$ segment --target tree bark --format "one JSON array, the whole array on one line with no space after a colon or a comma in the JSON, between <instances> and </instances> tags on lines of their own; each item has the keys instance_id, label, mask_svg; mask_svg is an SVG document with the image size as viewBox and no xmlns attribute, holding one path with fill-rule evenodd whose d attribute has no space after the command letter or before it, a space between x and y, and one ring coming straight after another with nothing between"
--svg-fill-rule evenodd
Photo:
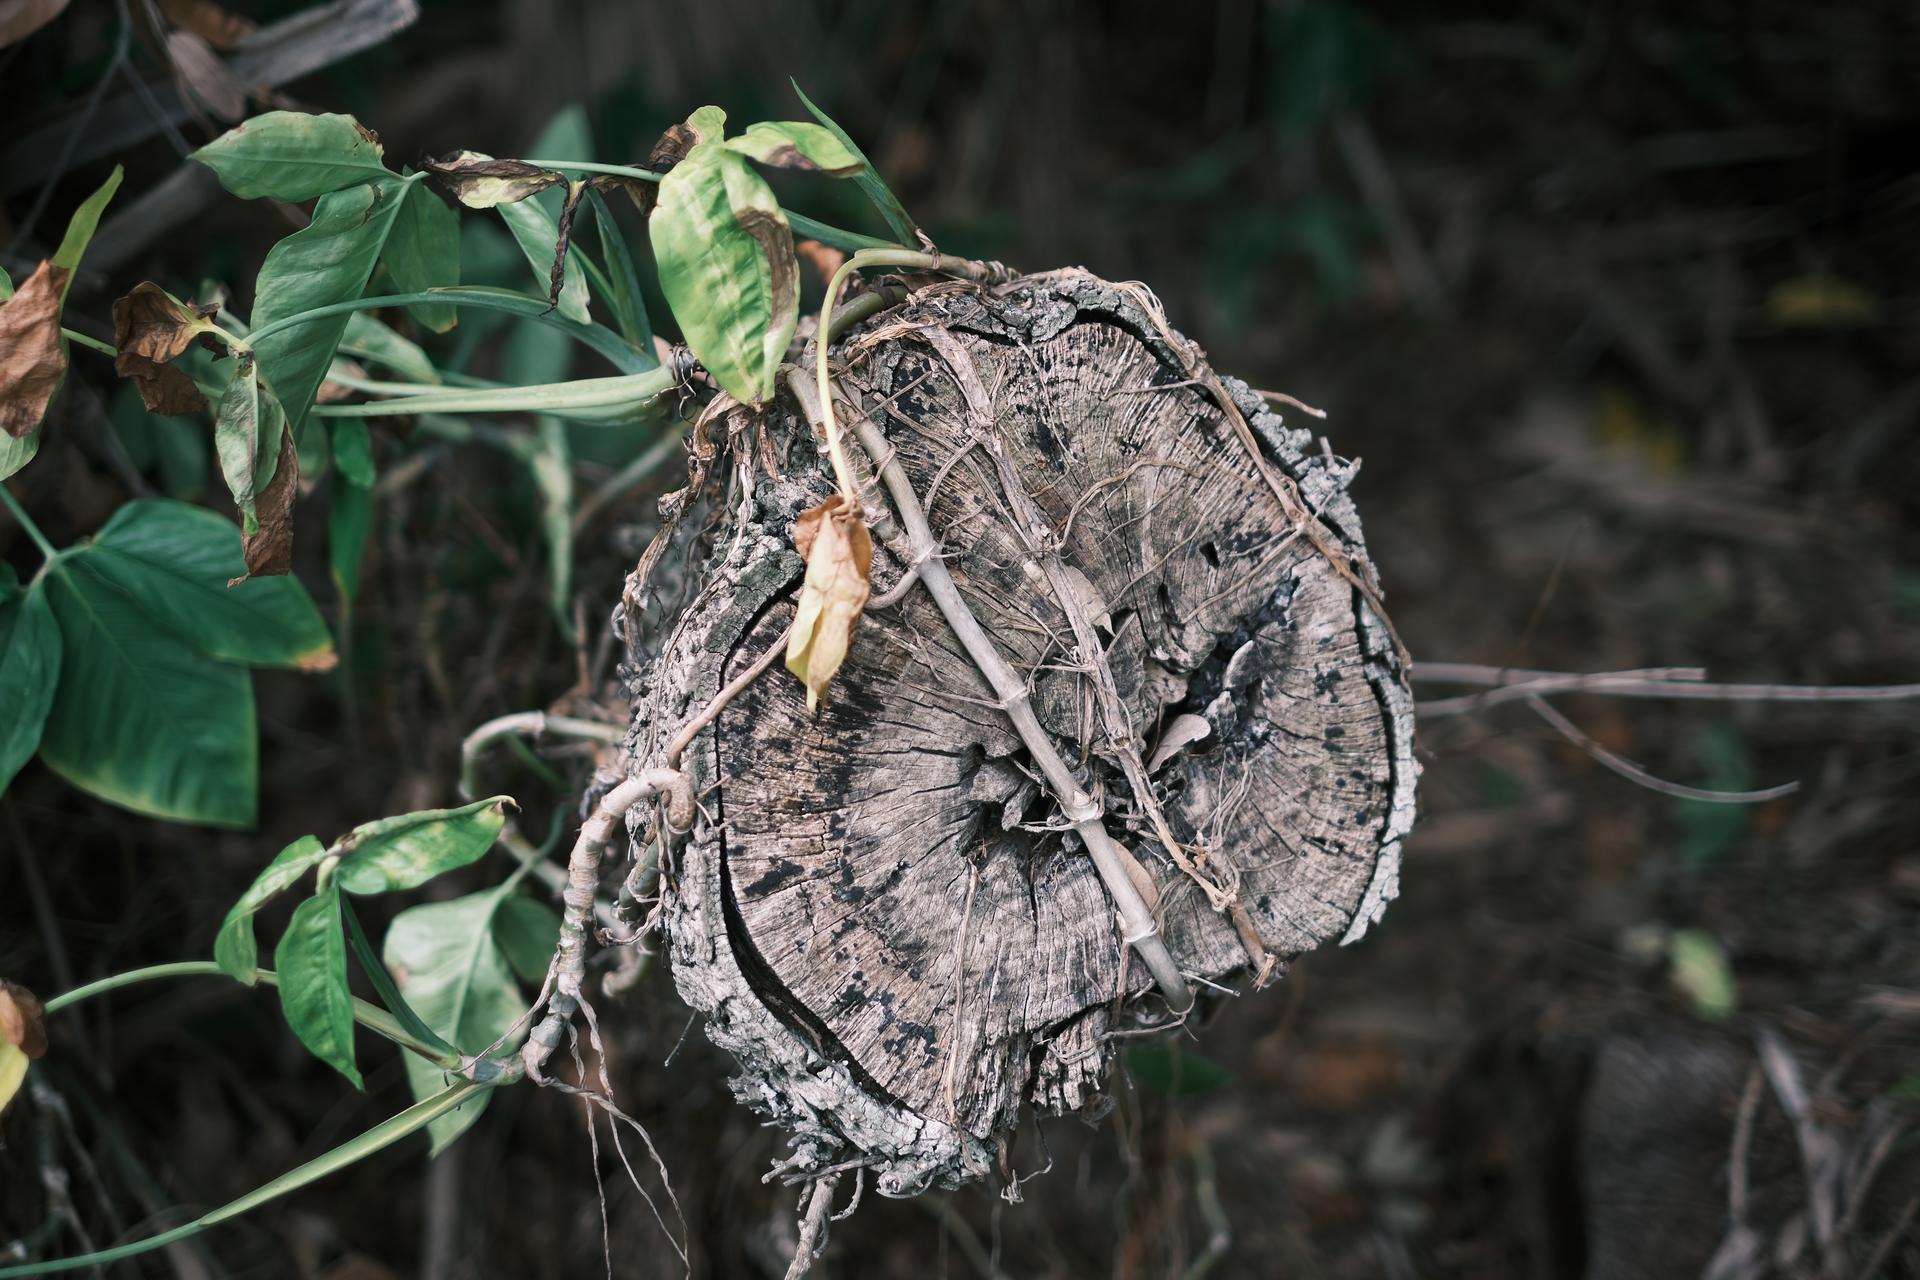
<instances>
[{"instance_id":1,"label":"tree bark","mask_svg":"<svg viewBox=\"0 0 1920 1280\"><path fill-rule=\"evenodd\" d=\"M1161 323L1150 295L1075 271L1024 278L995 290L936 284L863 325L839 345L849 405L882 430L921 498L955 580L1004 657L1028 679L1038 720L1106 811L1106 828L1139 863L1169 948L1189 976L1225 983L1331 940L1355 941L1397 893L1399 849L1415 811L1411 700L1390 629L1368 600L1371 570L1347 488L1352 466L1317 451L1238 382L1222 382L1264 459L1206 386L1204 357ZM1102 883L977 668L921 588L867 614L820 710L809 716L801 684L776 670L747 686L694 741L683 762L703 806L691 837L662 871L664 915L678 990L740 1065L736 1093L792 1133L789 1180L862 1165L894 1196L983 1177L1023 1112L1098 1112L1115 1029L1166 1016L1141 965L1130 962ZM784 633L804 568L789 539L793 519L833 491L821 446L797 413L774 408L751 497L730 497L696 593L652 655L633 655L630 768L656 767L679 729ZM911 568L898 540L874 561L876 596Z\"/></svg>"}]
</instances>

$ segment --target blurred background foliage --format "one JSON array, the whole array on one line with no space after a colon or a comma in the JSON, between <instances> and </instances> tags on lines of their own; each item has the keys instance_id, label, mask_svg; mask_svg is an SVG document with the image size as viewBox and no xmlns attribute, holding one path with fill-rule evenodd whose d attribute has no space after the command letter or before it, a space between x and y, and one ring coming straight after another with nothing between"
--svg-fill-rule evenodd
<instances>
[{"instance_id":1,"label":"blurred background foliage","mask_svg":"<svg viewBox=\"0 0 1920 1280\"><path fill-rule=\"evenodd\" d=\"M1584 670L1702 665L1722 679L1851 684L1913 679L1920 666L1920 11L1900 0L1844 5L1225 0L1213 5L572 0L421 0L416 19L315 72L251 91L251 105L354 112L401 163L459 148L636 162L666 125L713 101L739 121L799 116L789 75L849 129L944 250L1147 282L1220 368L1328 410L1328 447L1366 460L1355 492L1398 624L1417 658ZM1920 1188L1920 755L1911 707L1636 703L1566 699L1585 733L1664 776L1729 789L1801 779L1798 795L1747 809L1634 789L1514 705L1423 722L1424 806L1396 907L1362 948L1308 958L1274 992L1225 1005L1198 1039L1133 1052L1113 1115L1021 1135L1019 1204L983 1190L868 1206L838 1230L823 1276L1687 1275L1920 1275L1913 1221ZM455 424L379 422L375 526L350 619L327 579L328 477L301 503L298 571L334 623L345 661L332 677L261 674L261 829L247 834L174 828L105 809L31 765L0 802L0 972L46 994L133 965L207 954L222 913L270 853L296 835L452 801L462 734L494 714L538 707L619 720L605 625L677 460L559 538L552 522L648 448L654 434L567 425L563 475L524 465L541 427L510 421L516 448L472 447ZM0 1127L0 1241L104 1242L231 1197L405 1103L402 1067L389 1055L347 1096L248 992L203 984L93 1006L61 1022L38 1089ZM431 1166L411 1148L123 1275L574 1276L600 1267L599 1207L580 1114L561 1097L517 1091ZM219 131L219 94L138 38L123 57L161 99L182 83L199 105L164 129L119 76L85 137L126 98L137 127L119 144L59 154L114 57L121 6L86 2L0 55L0 262L17 279L115 160L129 171L116 213L178 178L182 152ZM653 1130L687 1217L696 1275L777 1275L791 1244L791 1197L758 1181L779 1142L726 1094L726 1069L655 972L608 1014L621 1100ZM82 350L37 460L9 484L58 543L91 533L128 497L151 491L223 505L202 423L150 417ZM104 228L72 291L68 324L104 337L111 300L142 278L197 297L222 284L244 308L261 258L303 215L192 190ZM411 332L450 367L523 379L606 371L524 329L469 311L446 338ZM593 758L546 744L492 761L485 786L520 796L535 836L566 820ZM677 1274L680 1267L631 1189L609 1191L617 1274ZM528 287L524 260L490 219L463 216L465 278ZM800 175L775 181L784 202L829 222L871 228L857 192ZM400 0L349 0L328 10L337 31L411 12ZM233 0L225 7L268 28L309 5ZM30 570L31 553L8 524L0 554Z\"/></svg>"}]
</instances>

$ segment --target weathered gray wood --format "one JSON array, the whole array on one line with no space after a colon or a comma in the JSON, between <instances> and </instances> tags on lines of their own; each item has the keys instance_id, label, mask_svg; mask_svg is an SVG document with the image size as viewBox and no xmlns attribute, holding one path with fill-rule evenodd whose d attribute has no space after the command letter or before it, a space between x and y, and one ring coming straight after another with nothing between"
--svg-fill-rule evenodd
<instances>
[{"instance_id":1,"label":"weathered gray wood","mask_svg":"<svg viewBox=\"0 0 1920 1280\"><path fill-rule=\"evenodd\" d=\"M1248 970L1248 943L1156 841L1122 759L1148 757L1179 715L1203 717L1209 732L1163 761L1150 783L1174 837L1212 880L1231 887L1261 945L1280 958L1362 934L1397 890L1399 844L1413 817L1412 706L1385 622L1293 522L1223 412L1131 292L1076 272L1022 280L992 292L942 285L873 320L841 347L849 382L913 479L961 589L1014 669L1031 673L1035 712L1108 809L1110 827L1157 881L1165 937L1189 974L1225 981ZM1129 964L1099 877L1022 759L1021 743L931 601L919 590L865 619L823 707L809 717L801 685L777 671L748 687L696 741L685 761L707 810L664 881L674 978L716 1042L740 1059L739 1096L793 1132L792 1177L863 1164L892 1195L979 1178L1024 1110L1079 1112L1100 1108L1112 1021L1154 1017L1146 974ZM636 680L632 764L655 765L674 733L784 631L803 569L788 536L794 516L832 491L807 427L780 413L772 437L789 441L785 477L759 480L751 515L720 526L705 583ZM1323 526L1318 539L1367 568L1344 465L1316 453L1242 386L1228 383L1240 412ZM1129 743L1117 741L1058 587L1065 580L1094 629ZM1029 501L1047 530L1043 547L1020 535L1010 513ZM982 442L995 435L1024 494L1013 495ZM906 568L878 557L877 590Z\"/></svg>"}]
</instances>

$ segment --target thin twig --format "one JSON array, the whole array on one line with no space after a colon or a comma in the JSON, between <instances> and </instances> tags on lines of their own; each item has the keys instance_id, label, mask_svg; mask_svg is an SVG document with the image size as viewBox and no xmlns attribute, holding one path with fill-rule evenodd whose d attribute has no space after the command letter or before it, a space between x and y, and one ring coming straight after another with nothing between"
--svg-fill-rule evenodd
<instances>
[{"instance_id":1,"label":"thin twig","mask_svg":"<svg viewBox=\"0 0 1920 1280\"><path fill-rule=\"evenodd\" d=\"M910 481L877 428L863 416L853 421L855 432L891 496L916 558L922 561L921 580L969 656L987 680L1035 763L1039 766L1063 811L1088 849L1122 921L1124 941L1136 949L1171 1007L1178 1012L1191 1006L1192 995L1147 906L1124 867L1128 858L1105 829L1103 807L1079 785L1031 708L1025 685L1003 658L960 593L939 552L939 547Z\"/></svg>"},{"instance_id":2,"label":"thin twig","mask_svg":"<svg viewBox=\"0 0 1920 1280\"><path fill-rule=\"evenodd\" d=\"M1527 699L1528 706L1552 727L1598 762L1614 772L1648 789L1677 798L1713 803L1754 804L1784 797L1798 791L1801 785L1796 781L1764 789L1741 791L1727 791L1698 788L1661 779L1637 764L1599 744L1541 698L1531 695Z\"/></svg>"},{"instance_id":3,"label":"thin twig","mask_svg":"<svg viewBox=\"0 0 1920 1280\"><path fill-rule=\"evenodd\" d=\"M1656 668L1600 673L1572 673L1473 664L1417 661L1409 673L1415 683L1460 684L1494 686L1486 692L1418 703L1415 711L1422 718L1451 715L1532 696L1576 691L1617 697L1719 701L1859 703L1920 699L1920 683L1867 686L1816 686L1781 684L1708 682L1701 668Z\"/></svg>"},{"instance_id":4,"label":"thin twig","mask_svg":"<svg viewBox=\"0 0 1920 1280\"><path fill-rule=\"evenodd\" d=\"M717 694L700 713L683 725L667 750L665 761L669 768L677 770L686 749L701 730L711 724L732 700L770 667L775 658L787 650L789 628L783 628L779 637L746 669Z\"/></svg>"}]
</instances>

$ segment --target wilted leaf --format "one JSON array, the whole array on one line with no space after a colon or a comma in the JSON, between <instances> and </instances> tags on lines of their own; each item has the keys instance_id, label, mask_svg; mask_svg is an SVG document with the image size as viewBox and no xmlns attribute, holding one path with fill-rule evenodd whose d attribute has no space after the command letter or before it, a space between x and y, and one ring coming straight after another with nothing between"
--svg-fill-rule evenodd
<instances>
[{"instance_id":1,"label":"wilted leaf","mask_svg":"<svg viewBox=\"0 0 1920 1280\"><path fill-rule=\"evenodd\" d=\"M345 892L362 895L414 888L439 874L470 864L488 851L504 825L506 808L514 803L509 796L494 796L456 809L420 811L360 825L333 846L344 857L335 874L335 881Z\"/></svg>"},{"instance_id":2,"label":"wilted leaf","mask_svg":"<svg viewBox=\"0 0 1920 1280\"><path fill-rule=\"evenodd\" d=\"M703 142L663 178L649 226L662 289L689 347L723 390L744 404L759 405L772 399L774 378L797 322L798 270L790 228L769 187L739 154Z\"/></svg>"},{"instance_id":3,"label":"wilted leaf","mask_svg":"<svg viewBox=\"0 0 1920 1280\"><path fill-rule=\"evenodd\" d=\"M293 532L293 509L298 490L299 462L291 433L283 428L280 434L279 456L271 480L257 495L257 527L243 533L243 556L247 571L229 580L227 584L230 589L252 578L285 575L291 571Z\"/></svg>"},{"instance_id":4,"label":"wilted leaf","mask_svg":"<svg viewBox=\"0 0 1920 1280\"><path fill-rule=\"evenodd\" d=\"M303 586L290 577L260 578L229 588L226 583L246 570L235 526L212 511L179 502L144 500L124 504L88 547L64 556L62 564L77 563L140 613L139 636L161 628L221 662L316 671L330 670L337 660L327 628Z\"/></svg>"},{"instance_id":5,"label":"wilted leaf","mask_svg":"<svg viewBox=\"0 0 1920 1280\"><path fill-rule=\"evenodd\" d=\"M257 277L252 323L256 332L276 320L361 296L407 195L406 185L396 178L324 194L315 206L310 226L281 240L269 253ZM322 318L262 337L253 343L261 375L277 397L291 428L298 434L349 320L344 313Z\"/></svg>"},{"instance_id":6,"label":"wilted leaf","mask_svg":"<svg viewBox=\"0 0 1920 1280\"><path fill-rule=\"evenodd\" d=\"M836 494L820 505L802 514L794 525L794 541L807 566L798 607L789 634L786 667L807 686L809 712L815 708L825 687L842 664L870 592L871 538L859 513L846 509L843 496Z\"/></svg>"},{"instance_id":7,"label":"wilted leaf","mask_svg":"<svg viewBox=\"0 0 1920 1280\"><path fill-rule=\"evenodd\" d=\"M435 176L465 207L482 210L519 202L550 188L564 184L567 180L560 171L544 168L516 159L497 159L476 151L461 150L439 158L422 161L422 169Z\"/></svg>"},{"instance_id":8,"label":"wilted leaf","mask_svg":"<svg viewBox=\"0 0 1920 1280\"><path fill-rule=\"evenodd\" d=\"M383 944L382 957L403 999L431 1029L465 1055L481 1053L501 1038L528 1008L505 953L495 937L501 909L514 898L508 885L448 901L409 908L396 916ZM430 1155L436 1155L477 1121L493 1091L485 1091L429 1124ZM423 1099L447 1087L444 1069L411 1053L404 1057L409 1084L416 1099Z\"/></svg>"},{"instance_id":9,"label":"wilted leaf","mask_svg":"<svg viewBox=\"0 0 1920 1280\"><path fill-rule=\"evenodd\" d=\"M1737 990L1732 968L1718 939L1705 930L1683 929L1674 932L1669 942L1669 954L1672 979L1700 1016L1713 1021L1723 1020L1732 1014L1737 1006Z\"/></svg>"},{"instance_id":10,"label":"wilted leaf","mask_svg":"<svg viewBox=\"0 0 1920 1280\"><path fill-rule=\"evenodd\" d=\"M226 915L215 939L214 958L223 971L249 986L254 985L258 966L257 947L252 918L265 904L294 885L329 854L314 836L306 835L287 846L273 859Z\"/></svg>"},{"instance_id":11,"label":"wilted leaf","mask_svg":"<svg viewBox=\"0 0 1920 1280\"><path fill-rule=\"evenodd\" d=\"M782 168L821 171L836 177L853 177L866 168L865 159L850 148L834 133L821 125L802 122L782 121L754 123L741 135L727 140L723 145L762 164Z\"/></svg>"},{"instance_id":12,"label":"wilted leaf","mask_svg":"<svg viewBox=\"0 0 1920 1280\"><path fill-rule=\"evenodd\" d=\"M66 355L60 332L61 301L70 272L45 260L11 297L0 303L0 431L13 438L23 437L39 425L66 369Z\"/></svg>"},{"instance_id":13,"label":"wilted leaf","mask_svg":"<svg viewBox=\"0 0 1920 1280\"><path fill-rule=\"evenodd\" d=\"M201 37L214 47L229 50L234 48L257 28L251 19L232 13L211 0L160 0L160 8L170 22Z\"/></svg>"},{"instance_id":14,"label":"wilted leaf","mask_svg":"<svg viewBox=\"0 0 1920 1280\"><path fill-rule=\"evenodd\" d=\"M18 771L37 749L58 681L61 656L61 636L44 591L38 583L23 593L14 582L11 566L0 567L0 707L7 709L0 719L0 792L4 791Z\"/></svg>"},{"instance_id":15,"label":"wilted leaf","mask_svg":"<svg viewBox=\"0 0 1920 1280\"><path fill-rule=\"evenodd\" d=\"M168 32L166 39L166 49L177 89L188 102L196 104L215 119L224 122L238 119L246 113L250 91L217 52L206 38L195 32L181 29Z\"/></svg>"},{"instance_id":16,"label":"wilted leaf","mask_svg":"<svg viewBox=\"0 0 1920 1280\"><path fill-rule=\"evenodd\" d=\"M44 1056L47 1048L41 1002L25 988L0 978L0 1112L4 1112L23 1080L30 1060Z\"/></svg>"},{"instance_id":17,"label":"wilted leaf","mask_svg":"<svg viewBox=\"0 0 1920 1280\"><path fill-rule=\"evenodd\" d=\"M205 407L205 401L189 376L168 363L182 354L195 339L212 331L217 305L184 303L151 282L143 282L113 304L117 374L134 380L144 405L151 411L165 416L193 412Z\"/></svg>"},{"instance_id":18,"label":"wilted leaf","mask_svg":"<svg viewBox=\"0 0 1920 1280\"><path fill-rule=\"evenodd\" d=\"M387 241L384 260L400 292L419 292L434 288L455 286L460 283L460 228L457 214L422 182L411 183ZM454 328L458 317L457 308L445 303L422 303L408 307L410 315L428 328L441 334Z\"/></svg>"},{"instance_id":19,"label":"wilted leaf","mask_svg":"<svg viewBox=\"0 0 1920 1280\"><path fill-rule=\"evenodd\" d=\"M863 152L846 132L812 102L794 80L789 80L796 94L807 110L863 167L853 176L856 184L881 216L899 243L910 247L919 244L919 227L895 195L878 174Z\"/></svg>"},{"instance_id":20,"label":"wilted leaf","mask_svg":"<svg viewBox=\"0 0 1920 1280\"><path fill-rule=\"evenodd\" d=\"M227 191L243 198L269 197L290 202L303 202L348 186L393 176L382 161L383 150L377 138L350 116L337 114L314 115L288 111L274 111L250 118L192 154L192 158L211 168Z\"/></svg>"},{"instance_id":21,"label":"wilted leaf","mask_svg":"<svg viewBox=\"0 0 1920 1280\"><path fill-rule=\"evenodd\" d=\"M258 499L275 476L283 451L280 444L288 433L287 420L275 395L261 380L255 356L243 353L232 379L214 414L214 440L222 474L242 517L243 534L252 538L259 528Z\"/></svg>"},{"instance_id":22,"label":"wilted leaf","mask_svg":"<svg viewBox=\"0 0 1920 1280\"><path fill-rule=\"evenodd\" d=\"M56 18L67 6L68 0L0 0L0 48L16 43Z\"/></svg>"},{"instance_id":23,"label":"wilted leaf","mask_svg":"<svg viewBox=\"0 0 1920 1280\"><path fill-rule=\"evenodd\" d=\"M293 1032L318 1058L336 1068L358 1088L365 1087L355 1061L353 1038L353 1014L346 967L345 940L340 917L340 885L330 881L326 888L298 905L274 953L282 1009Z\"/></svg>"}]
</instances>

